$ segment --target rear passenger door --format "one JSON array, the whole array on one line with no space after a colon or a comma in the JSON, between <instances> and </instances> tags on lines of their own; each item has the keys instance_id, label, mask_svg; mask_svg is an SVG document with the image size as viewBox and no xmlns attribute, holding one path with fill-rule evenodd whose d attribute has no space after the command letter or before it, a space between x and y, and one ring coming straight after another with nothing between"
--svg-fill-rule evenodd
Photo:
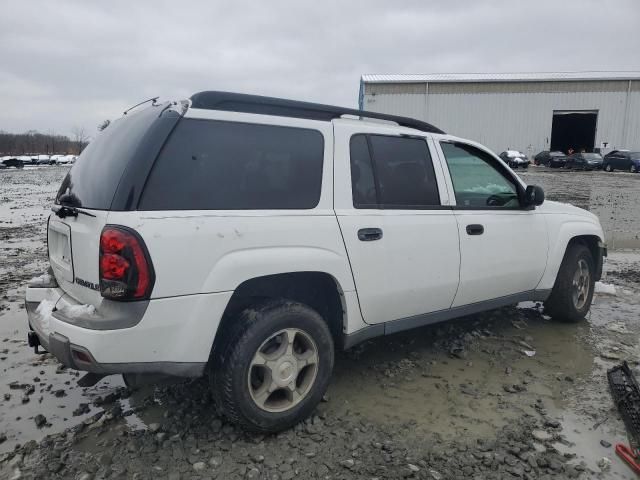
<instances>
[{"instance_id":1,"label":"rear passenger door","mask_svg":"<svg viewBox=\"0 0 640 480\"><path fill-rule=\"evenodd\" d=\"M338 123L335 130L335 209L351 264L363 318L368 323L373 324L399 319L450 308L458 285L460 261L457 224L450 208L442 207L448 199L443 173L439 163L434 167L428 138L398 135L398 129L380 127L379 131L363 133L357 121L355 127L348 123L345 127Z\"/></svg>"}]
</instances>

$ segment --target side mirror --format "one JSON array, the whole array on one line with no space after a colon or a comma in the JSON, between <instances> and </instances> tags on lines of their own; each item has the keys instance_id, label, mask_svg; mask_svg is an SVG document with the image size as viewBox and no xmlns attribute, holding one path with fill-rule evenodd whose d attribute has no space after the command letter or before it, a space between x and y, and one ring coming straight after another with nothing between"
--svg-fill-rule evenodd
<instances>
[{"instance_id":1,"label":"side mirror","mask_svg":"<svg viewBox=\"0 0 640 480\"><path fill-rule=\"evenodd\" d=\"M543 189L541 187L533 185L526 186L525 197L525 206L539 206L544 202L545 196Z\"/></svg>"}]
</instances>

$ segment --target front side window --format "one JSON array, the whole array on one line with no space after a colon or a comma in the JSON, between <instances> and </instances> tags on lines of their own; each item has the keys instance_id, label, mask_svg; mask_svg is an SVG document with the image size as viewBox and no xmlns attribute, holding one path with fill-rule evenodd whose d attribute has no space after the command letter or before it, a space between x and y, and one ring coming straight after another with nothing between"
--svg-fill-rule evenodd
<instances>
[{"instance_id":1,"label":"front side window","mask_svg":"<svg viewBox=\"0 0 640 480\"><path fill-rule=\"evenodd\" d=\"M350 143L352 184L354 207L363 208L421 209L441 205L432 161L426 141L422 138L359 134L353 136Z\"/></svg>"},{"instance_id":2,"label":"front side window","mask_svg":"<svg viewBox=\"0 0 640 480\"><path fill-rule=\"evenodd\" d=\"M267 125L208 120L182 119L173 132L157 159L152 169L140 201L139 210L228 210L251 209L313 209L320 200L324 146L324 137L318 130Z\"/></svg>"},{"instance_id":3,"label":"front side window","mask_svg":"<svg viewBox=\"0 0 640 480\"><path fill-rule=\"evenodd\" d=\"M441 147L448 165L458 207L479 208L519 208L520 204L518 196L518 191L514 181L499 170L499 163L488 154L474 147L459 143L441 142Z\"/></svg>"}]
</instances>

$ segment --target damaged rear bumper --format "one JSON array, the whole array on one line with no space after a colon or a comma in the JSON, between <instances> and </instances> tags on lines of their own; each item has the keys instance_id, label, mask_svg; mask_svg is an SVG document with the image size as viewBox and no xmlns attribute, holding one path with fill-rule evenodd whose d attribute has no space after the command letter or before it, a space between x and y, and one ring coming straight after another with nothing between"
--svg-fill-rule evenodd
<instances>
[{"instance_id":1,"label":"damaged rear bumper","mask_svg":"<svg viewBox=\"0 0 640 480\"><path fill-rule=\"evenodd\" d=\"M67 367L102 375L130 373L143 374L160 374L184 377L197 377L203 375L211 348L202 332L202 325L189 325L203 316L194 313L221 309L221 314L228 300L227 295L203 295L201 299L192 297L151 300L148 306L142 306L129 302L115 307L101 305L93 316L65 316L65 307L78 304L56 285L39 285L27 287L25 303L30 331L28 340L31 346L41 346ZM49 314L38 308L44 301L48 302Z\"/></svg>"}]
</instances>

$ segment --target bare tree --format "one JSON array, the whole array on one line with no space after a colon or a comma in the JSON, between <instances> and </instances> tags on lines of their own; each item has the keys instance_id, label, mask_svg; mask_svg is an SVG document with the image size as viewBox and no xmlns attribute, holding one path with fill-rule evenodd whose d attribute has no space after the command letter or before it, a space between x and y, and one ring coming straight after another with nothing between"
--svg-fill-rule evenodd
<instances>
[{"instance_id":1,"label":"bare tree","mask_svg":"<svg viewBox=\"0 0 640 480\"><path fill-rule=\"evenodd\" d=\"M73 127L72 132L73 138L76 149L77 154L80 154L84 148L88 143L89 137L85 131L84 127Z\"/></svg>"}]
</instances>

